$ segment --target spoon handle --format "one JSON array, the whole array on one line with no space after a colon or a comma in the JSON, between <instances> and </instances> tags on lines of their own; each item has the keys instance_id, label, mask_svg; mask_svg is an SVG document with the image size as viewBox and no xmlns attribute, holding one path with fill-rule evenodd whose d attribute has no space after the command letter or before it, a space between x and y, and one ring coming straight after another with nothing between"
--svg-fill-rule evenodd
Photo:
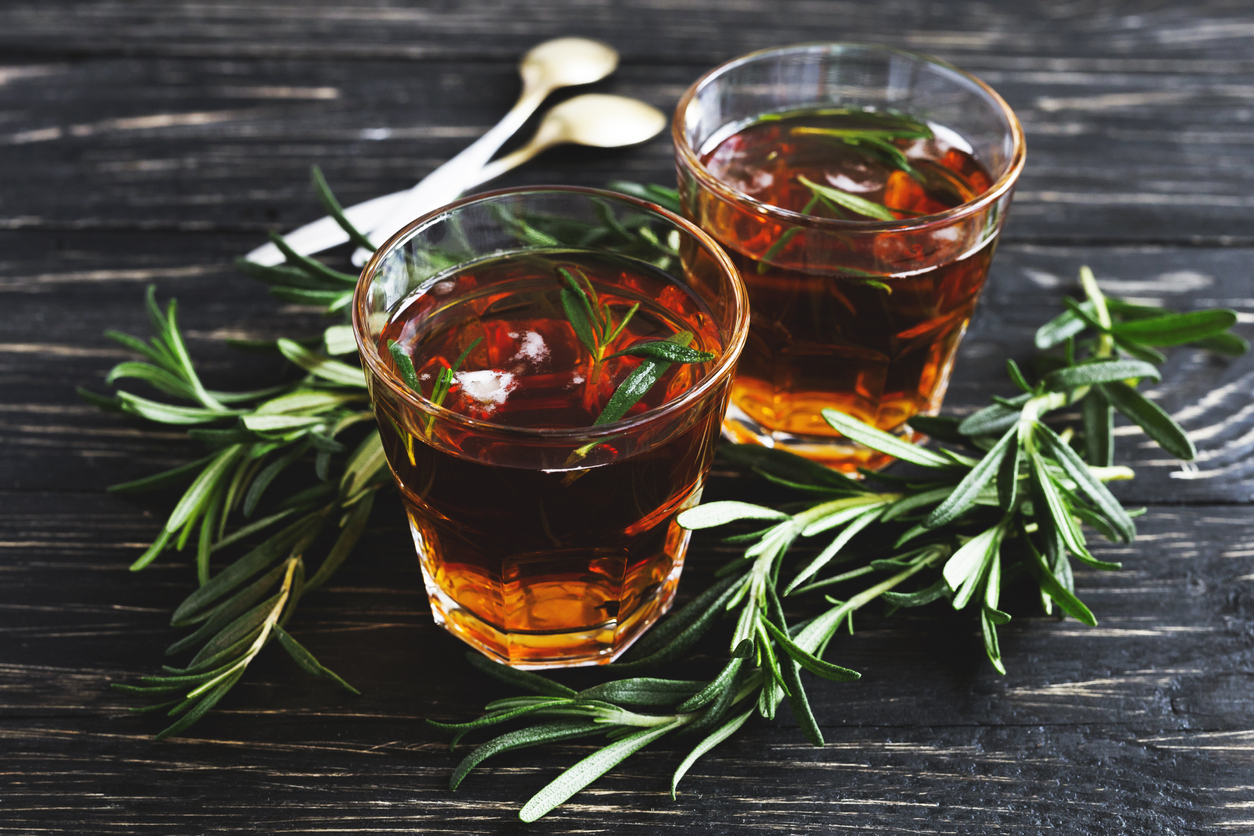
<instances>
[{"instance_id":1,"label":"spoon handle","mask_svg":"<svg viewBox=\"0 0 1254 836\"><path fill-rule=\"evenodd\" d=\"M503 175L509 171L527 162L556 143L549 142L537 142L534 138L531 142L496 160L489 162L473 174L472 181L463 184L463 191L467 191Z\"/></svg>"},{"instance_id":2,"label":"spoon handle","mask_svg":"<svg viewBox=\"0 0 1254 836\"><path fill-rule=\"evenodd\" d=\"M366 234L374 244L380 245L411 220L426 212L452 201L473 184L476 175L499 149L532 115L551 90L546 89L525 89L515 106L492 128L458 154L433 171L405 194L392 210Z\"/></svg>"},{"instance_id":3,"label":"spoon handle","mask_svg":"<svg viewBox=\"0 0 1254 836\"><path fill-rule=\"evenodd\" d=\"M320 219L304 225L284 235L284 242L300 255L312 255L348 242L349 237L332 217L325 216ZM369 229L383 220L409 190L404 189L371 199L344 209L345 217L359 230ZM265 265L277 265L285 262L285 255L272 243L266 243L247 253L245 259L252 262Z\"/></svg>"},{"instance_id":4,"label":"spoon handle","mask_svg":"<svg viewBox=\"0 0 1254 836\"><path fill-rule=\"evenodd\" d=\"M517 102L496 125L469 146L429 174L413 187L378 197L344 209L347 219L377 244L384 241L405 224L424 213L454 200L463 192L503 173L506 169L488 177L481 176L480 171L505 141L517 131L535 111L550 91L539 88L525 89ZM348 241L348 236L331 217L324 217L283 235L285 242L301 255L312 255ZM284 257L274 244L267 243L248 253L244 258L258 264L273 265L283 263ZM352 254L354 264L363 264L370 253L361 248Z\"/></svg>"}]
</instances>

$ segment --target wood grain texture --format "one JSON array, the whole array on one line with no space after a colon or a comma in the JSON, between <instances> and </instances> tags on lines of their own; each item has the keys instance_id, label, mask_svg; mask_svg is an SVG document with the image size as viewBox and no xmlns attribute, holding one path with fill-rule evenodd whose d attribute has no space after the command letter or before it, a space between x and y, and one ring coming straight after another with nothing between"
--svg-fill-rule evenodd
<instances>
[{"instance_id":1,"label":"wood grain texture","mask_svg":"<svg viewBox=\"0 0 1254 836\"><path fill-rule=\"evenodd\" d=\"M440 61L150 60L95 57L0 67L0 146L10 166L0 189L0 227L250 230L293 226L320 214L307 188L309 166L318 162L347 204L411 184L492 124L508 107L519 85L512 64ZM1254 137L1249 130L1254 70L1236 64L1183 68L1170 58L1173 31L1155 29L1163 44L1143 43L1143 67L1056 65L1046 57L998 66L972 66L965 55L945 55L978 72L1004 95L1023 121L1030 152L1007 231L1008 240L1088 241L1096 238L1165 243L1253 243ZM641 147L617 152L563 149L501 183L558 181L598 185L616 176L673 182L670 142L664 136ZM669 112L701 65L653 60L630 63L596 89L637 96ZM869 33L841 29L843 37L882 40Z\"/></svg>"},{"instance_id":2,"label":"wood grain texture","mask_svg":"<svg viewBox=\"0 0 1254 836\"><path fill-rule=\"evenodd\" d=\"M1254 535L1254 520L1244 508L1202 506L1151 512L1135 549L1103 548L1098 556L1128 562L1122 573L1078 572L1077 587L1101 619L1095 629L1018 610L1002 641L1011 674L1000 678L981 660L977 636L939 608L909 619L859 618L857 636L838 641L830 657L865 672L857 685L812 687L814 706L830 745L813 750L791 722L759 723L693 770L677 803L665 797L664 776L681 752L666 744L608 777L545 825L551 832L760 832L767 824L790 833L841 828L923 833L1025 831L1053 825L1077 833L1206 833L1241 813L1231 792L1248 775L1254 708L1250 705L1254 554L1239 547ZM127 502L86 495L59 514L49 510L62 496L10 493L0 526L11 560L0 602L7 648L0 689L0 732L9 762L3 788L6 827L72 832L86 819L95 832L419 832L522 833L512 820L520 798L590 750L584 743L504 757L452 795L443 788L456 758L423 719L458 720L507 690L462 666L462 647L432 625L396 503L384 503L358 555L327 590L309 599L291 628L310 648L364 691L358 699L309 683L287 659L272 655L205 721L184 739L153 745L154 717L125 716L126 699L107 691L108 682L151 667L168 638L166 601L190 588L191 571L166 559L139 578L127 579L124 566L152 527ZM699 585L728 554L710 535L697 539L685 583ZM683 670L716 665L717 646ZM588 683L588 673L563 676L570 684ZM715 494L732 487L715 479Z\"/></svg>"},{"instance_id":3,"label":"wood grain texture","mask_svg":"<svg viewBox=\"0 0 1254 836\"><path fill-rule=\"evenodd\" d=\"M1158 58L1197 62L1210 73L1251 67L1249 8L1230 0L1204 0L1185 6L1129 0L1105 0L1099 3L965 2L925 3L897 0L873 6L848 0L821 3L814 0L742 0L720 3L691 0L537 0L522 5L502 0L467 2L397 3L384 0L274 0L263 5L237 0L207 4L178 0L136 0L123 4L78 0L14 1L0 11L0 45L13 52L59 56L102 55L264 57L496 60L510 62L533 44L558 32L607 39L631 61L710 64L747 51L809 38L885 42L984 65L1013 61L1038 64L1047 58L1062 64L1142 67Z\"/></svg>"},{"instance_id":4,"label":"wood grain texture","mask_svg":"<svg viewBox=\"0 0 1254 836\"><path fill-rule=\"evenodd\" d=\"M666 110L704 67L754 48L823 38L882 42L937 54L983 76L1012 102L1029 133L1029 160L983 302L964 344L945 407L958 415L1010 390L1001 365L1031 356L1031 329L1058 310L1080 264L1091 264L1110 292L1183 310L1223 304L1241 312L1243 334L1254 337L1251 99L1254 95L1254 14L1246 3L1212 0L1190 4L765 0L571 0L430 2L17 0L0 4L0 680L0 833L201 834L238 833L937 833L1197 834L1254 832L1254 359L1221 360L1185 348L1173 351L1155 395L1191 432L1201 450L1196 471L1183 471L1128 427L1120 428L1121 460L1139 471L1120 496L1151 507L1133 547L1102 547L1097 556L1126 563L1122 572L1077 571L1077 586L1100 620L1096 629L1038 615L1027 596L1008 596L1016 619L1002 631L1005 678L986 665L975 626L937 607L887 619L873 606L829 657L865 673L857 685L814 684L811 697L829 746L812 749L785 711L777 723L757 722L695 766L672 803L665 782L683 752L668 742L631 760L535 827L516 822L521 800L590 750L584 741L503 757L450 794L445 783L458 758L424 719L462 720L508 690L465 666L462 646L433 626L398 502L381 500L365 539L333 585L306 600L290 628L319 658L364 690L358 699L313 682L274 649L188 737L154 745L159 718L132 715L108 683L155 670L170 639L169 607L190 590L195 573L173 556L134 576L125 568L157 531L169 501L105 496L104 486L183 462L197 451L176 434L88 408L72 392L81 383L102 392L105 371L128 354L101 335L109 327L144 335L143 287L180 299L180 319L211 386L244 387L274 379L283 364L225 348L224 338L315 334L324 323L314 311L279 304L228 266L267 229L294 226L320 214L307 185L308 166L318 162L347 203L409 184L468 142L507 109L517 89L515 58L536 41L567 33L603 38L623 52L624 67L596 89L639 96ZM546 155L502 183L603 183L615 177L669 181L673 176L666 140L615 153L575 150ZM710 536L696 538L680 595L697 590L732 553ZM779 498L769 487L719 460L706 497ZM724 648L711 639L679 674L713 671Z\"/></svg>"}]
</instances>

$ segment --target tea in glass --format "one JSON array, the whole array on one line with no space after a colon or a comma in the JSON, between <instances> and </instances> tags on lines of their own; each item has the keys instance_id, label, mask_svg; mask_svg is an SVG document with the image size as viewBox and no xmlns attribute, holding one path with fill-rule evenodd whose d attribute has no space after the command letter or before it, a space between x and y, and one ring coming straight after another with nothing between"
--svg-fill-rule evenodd
<instances>
[{"instance_id":1,"label":"tea in glass","mask_svg":"<svg viewBox=\"0 0 1254 836\"><path fill-rule=\"evenodd\" d=\"M691 87L678 108L674 129L681 198L686 213L726 248L748 288L752 317L750 338L739 364L724 432L737 441L782 447L844 470L883 466L889 458L843 440L820 416L831 407L911 439L910 417L938 412L957 348L979 298L1023 156L1022 136L1015 118L998 96L971 76L922 56L854 45L811 45L756 53L718 68Z\"/></svg>"},{"instance_id":2,"label":"tea in glass","mask_svg":"<svg viewBox=\"0 0 1254 836\"><path fill-rule=\"evenodd\" d=\"M358 311L360 331L384 447L402 495L435 616L451 632L500 661L525 668L610 662L671 605L689 538L673 518L699 501L728 395L730 373L744 336L744 293L724 254L683 221L630 199L574 190L530 190L471 200L411 229L367 267L358 303L370 301L371 271L399 283L391 300L385 291ZM619 387L650 358L619 352L663 339L699 351L701 361L672 363L618 420L597 424ZM604 211L615 211L633 230L646 223L654 240L687 236L678 248L607 242L605 248L566 245L555 235L526 233L516 223L538 224L578 240L577 227L595 230ZM573 282L600 317L590 346L567 307ZM430 258L436 240L451 238L462 247L442 271Z\"/></svg>"}]
</instances>

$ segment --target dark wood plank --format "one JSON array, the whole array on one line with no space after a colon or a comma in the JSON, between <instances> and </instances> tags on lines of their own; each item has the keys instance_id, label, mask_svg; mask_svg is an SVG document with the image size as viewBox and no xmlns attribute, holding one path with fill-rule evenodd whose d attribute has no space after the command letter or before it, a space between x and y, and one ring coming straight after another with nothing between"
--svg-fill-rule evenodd
<instances>
[{"instance_id":1,"label":"dark wood plank","mask_svg":"<svg viewBox=\"0 0 1254 836\"><path fill-rule=\"evenodd\" d=\"M410 185L492 124L511 104L519 82L507 63L139 60L94 59L13 66L0 87L0 109L20 119L0 126L0 228L223 230L289 228L321 215L307 186L310 165L320 164L346 204ZM1254 242L1254 171L1246 164L1254 149L1246 117L1254 71L1177 69L1168 62L1156 70L1095 69L1082 71L1031 65L984 69L983 76L1006 96L1025 124L1030 154L1006 232L1008 240L1129 241L1226 244ZM674 182L670 143L664 135L638 148L615 151L580 149L556 151L503 180L501 184L556 182L596 185L621 177ZM596 89L638 96L668 112L701 69L698 64L630 63Z\"/></svg>"},{"instance_id":2,"label":"dark wood plank","mask_svg":"<svg viewBox=\"0 0 1254 836\"><path fill-rule=\"evenodd\" d=\"M859 617L857 635L837 642L829 656L865 672L857 685L813 684L811 697L830 745L813 750L790 720L758 723L694 768L676 803L665 797L665 777L682 753L673 743L628 763L556 815L548 827L556 832L760 832L763 826L800 830L845 827L885 832L1034 831L1045 823L1075 833L1202 833L1241 819L1254 725L1247 626L1253 610L1254 551L1241 547L1254 536L1254 517L1231 506L1195 506L1186 511L1154 510L1135 549L1103 548L1098 555L1128 563L1121 573L1077 572L1078 590L1100 615L1094 630L1021 610L1003 636L1009 676L999 677L983 661L971 626L938 608L910 618ZM458 720L508 690L465 669L460 645L432 626L397 505L381 505L369 538L332 586L308 600L291 627L303 642L365 692L357 699L310 681L284 658L266 658L212 716L181 740L156 745L147 738L160 719L124 714L128 700L107 690L108 682L153 668L170 636L166 607L192 580L188 567L169 559L127 579L124 567L153 524L117 499L7 494L0 532L10 559L0 597L7 651L0 686L0 727L8 768L2 779L6 827L17 832L323 832L522 832L513 817L523 797L591 749L577 743L505 757L452 795L444 786L456 758L423 719ZM709 535L696 541L686 581L699 583L728 555Z\"/></svg>"},{"instance_id":3,"label":"dark wood plank","mask_svg":"<svg viewBox=\"0 0 1254 836\"><path fill-rule=\"evenodd\" d=\"M1183 309L1225 304L1240 310L1246 337L1254 318L1248 262L1254 246L1249 102L1254 88L1253 12L1242 2L1057 4L898 0L885 4L804 0L399 3L382 0L245 2L18 0L0 5L0 231L0 550L0 752L0 833L535 833L514 818L521 801L592 748L583 742L507 756L451 794L445 784L457 757L424 719L463 720L509 690L469 670L460 644L433 626L397 500L381 500L365 539L332 585L306 600L290 628L325 662L364 690L357 699L310 679L273 648L204 723L179 741L152 743L161 718L134 715L108 683L155 670L170 639L169 609L194 583L185 558L167 557L137 576L125 568L157 531L170 498L127 500L102 494L103 486L184 461L196 450L174 434L79 404L71 389L82 382L102 391L106 369L127 355L100 335L106 326L146 334L141 291L149 282L181 300L180 320L212 386L250 386L279 374L281 362L227 350L224 337L314 334L324 323L315 312L278 304L228 266L268 228L286 228L321 215L307 187L308 166L319 163L347 203L407 185L478 135L512 103L517 55L535 42L564 33L597 36L621 49L625 66L596 89L640 96L666 110L705 67L757 47L824 38L883 42L940 55L992 82L1021 114L1029 137L1029 162L980 312L963 347L946 408L960 414L1009 389L1001 369L1005 357L1028 358L1031 329L1056 310L1080 263L1091 264L1111 292ZM1038 615L1027 596L1007 596L1016 618L1001 634L1009 675L998 677L984 661L975 625L938 607L887 618L873 605L828 655L865 673L856 685L813 684L811 697L829 746L810 748L788 714L747 730L695 766L674 803L664 790L682 749L668 742L628 762L539 826L545 833L959 833L1178 834L1250 831L1254 759L1254 514L1254 359L1220 360L1186 349L1174 351L1156 394L1199 440L1198 471L1188 474L1125 427L1121 459L1139 470L1120 495L1151 507L1136 544L1097 552L1126 566L1117 573L1077 571L1079 592L1101 619L1096 629ZM670 145L662 138L637 149L551 153L501 183L602 183L615 177L671 181ZM713 537L696 538L680 596L692 595L733 552ZM771 489L719 461L706 496L771 498ZM678 674L712 671L726 649L713 637Z\"/></svg>"},{"instance_id":4,"label":"dark wood plank","mask_svg":"<svg viewBox=\"0 0 1254 836\"><path fill-rule=\"evenodd\" d=\"M105 4L86 0L8 2L0 13L0 47L16 53L59 56L104 55L313 58L501 60L511 62L534 42L560 34L575 34L618 42L630 61L711 64L750 50L808 39L878 42L959 58L1040 69L1046 58L1057 68L1123 67L1133 70L1157 67L1160 59L1170 59L1221 72L1250 68L1248 7L1228 0L1207 0L1180 6L1124 0L1093 4L980 3L963 0L929 3L901 0L888 6L806 0L741 0L735 3L673 2L630 0L608 3L537 0L524 4L488 0L466 3L390 3L385 0L277 0L261 6L242 0L226 0L210 5L181 0Z\"/></svg>"}]
</instances>

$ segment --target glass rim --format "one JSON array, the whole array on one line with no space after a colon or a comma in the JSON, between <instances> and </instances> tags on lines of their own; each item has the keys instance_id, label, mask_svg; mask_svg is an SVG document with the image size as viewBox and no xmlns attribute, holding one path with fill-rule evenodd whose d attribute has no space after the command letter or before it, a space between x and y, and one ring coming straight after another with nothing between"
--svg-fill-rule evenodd
<instances>
[{"instance_id":1,"label":"glass rim","mask_svg":"<svg viewBox=\"0 0 1254 836\"><path fill-rule=\"evenodd\" d=\"M730 376L747 339L749 318L747 292L742 279L729 257L714 239L694 224L656 204L622 193L588 187L555 185L538 185L493 190L457 199L408 223L376 249L363 268L354 290L352 306L352 328L365 372L386 385L392 394L419 410L440 420L448 420L467 428L523 438L575 441L606 437L667 417L697 402L713 387ZM451 212L478 203L490 202L502 197L535 194L566 194L615 200L654 214L694 237L730 281L735 309L730 337L713 369L702 380L675 399L636 415L598 426L565 428L517 427L469 417L435 404L410 388L384 364L374 341L369 338L365 308L366 292L384 258L424 229L438 222Z\"/></svg>"},{"instance_id":2,"label":"glass rim","mask_svg":"<svg viewBox=\"0 0 1254 836\"><path fill-rule=\"evenodd\" d=\"M672 120L672 138L678 159L708 189L733 202L748 205L761 213L792 224L844 231L869 231L918 230L947 223L976 213L997 201L1013 188L1025 165L1026 143L1021 124L1013 110L993 88L977 77L943 60L924 54L876 44L849 42L807 42L757 50L727 61L706 72L688 87L680 99ZM786 209L761 201L720 181L709 172L685 136L684 114L700 90L731 69L766 58L836 47L872 53L894 54L946 69L973 83L1002 114L1008 123L1012 139L1012 150L1006 171L982 194L970 201L940 212L918 217L889 221L834 219L822 218Z\"/></svg>"}]
</instances>

